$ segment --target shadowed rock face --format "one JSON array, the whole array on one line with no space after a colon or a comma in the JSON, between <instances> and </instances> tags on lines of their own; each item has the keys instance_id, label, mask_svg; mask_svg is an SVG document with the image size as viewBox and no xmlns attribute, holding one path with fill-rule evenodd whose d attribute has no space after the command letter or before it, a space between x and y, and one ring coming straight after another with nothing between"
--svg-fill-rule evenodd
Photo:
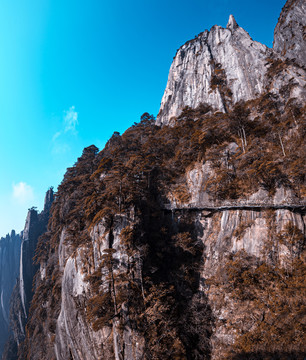
<instances>
[{"instance_id":1,"label":"shadowed rock face","mask_svg":"<svg viewBox=\"0 0 306 360\"><path fill-rule=\"evenodd\" d=\"M170 69L166 88L161 103L160 111L157 117L157 124L169 124L172 117L178 117L185 106L195 108L202 103L210 105L214 111L220 111L225 112L240 100L249 100L257 97L266 91L278 92L280 88L288 83L289 79L284 72L275 84L269 70L271 63L271 59L283 58L296 59L297 64L303 65L306 57L306 50L304 38L305 32L305 4L303 0L288 1L283 10L275 30L275 37L273 50L260 43L253 41L247 32L238 25L231 14L226 29L219 26L213 26L210 31L205 30L194 39L184 44L177 52ZM301 74L287 64L290 77L298 81Z\"/></svg>"},{"instance_id":2,"label":"shadowed rock face","mask_svg":"<svg viewBox=\"0 0 306 360\"><path fill-rule=\"evenodd\" d=\"M16 282L19 272L20 244L20 236L13 230L10 235L0 239L0 357L3 350L4 344L9 334L9 302L13 288Z\"/></svg>"},{"instance_id":3,"label":"shadowed rock face","mask_svg":"<svg viewBox=\"0 0 306 360\"><path fill-rule=\"evenodd\" d=\"M14 282L11 287L13 291L12 294L10 308L10 319L8 319L14 337L7 343L3 358L9 360L15 357L14 353L17 349L17 345L24 340L25 334L25 328L27 321L30 304L33 295L32 291L33 279L38 267L33 262L38 239L41 234L45 232L49 217L49 212L53 199L53 191L51 188L46 194L44 206L44 210L39 213L35 208L29 209L26 220L25 227L21 236L21 245L18 237L18 260L17 264L12 272L14 275Z\"/></svg>"},{"instance_id":4,"label":"shadowed rock face","mask_svg":"<svg viewBox=\"0 0 306 360\"><path fill-rule=\"evenodd\" d=\"M291 59L295 59L299 64L303 66L305 65L306 53L305 37L306 31L306 4L304 0L291 0L287 2L282 11L274 33L274 41L273 48L276 52L285 57Z\"/></svg>"}]
</instances>

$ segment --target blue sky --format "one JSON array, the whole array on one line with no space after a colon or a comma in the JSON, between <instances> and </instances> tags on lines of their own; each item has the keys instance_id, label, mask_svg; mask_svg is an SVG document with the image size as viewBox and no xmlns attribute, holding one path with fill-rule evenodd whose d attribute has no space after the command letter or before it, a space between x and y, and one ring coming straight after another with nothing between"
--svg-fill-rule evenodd
<instances>
[{"instance_id":1,"label":"blue sky","mask_svg":"<svg viewBox=\"0 0 306 360\"><path fill-rule=\"evenodd\" d=\"M177 48L196 35L216 24L226 26L229 15L233 13L239 25L249 32L253 39L272 46L274 28L285 0L260 0L249 2L238 0L185 1L179 0L73 0L0 0L0 7L0 224L0 237L14 228L18 232L23 228L27 209L33 205L42 210L44 194L50 186L56 187L61 181L66 168L74 163L84 147L94 144L101 149L114 131L122 132L140 118L141 114L147 111L156 115L167 80L169 68Z\"/></svg>"}]
</instances>

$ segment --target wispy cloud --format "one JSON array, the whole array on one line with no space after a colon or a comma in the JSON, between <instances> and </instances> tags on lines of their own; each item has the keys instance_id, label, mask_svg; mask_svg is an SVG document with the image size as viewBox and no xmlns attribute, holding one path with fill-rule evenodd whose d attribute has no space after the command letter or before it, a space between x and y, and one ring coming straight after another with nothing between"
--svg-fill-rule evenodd
<instances>
[{"instance_id":1,"label":"wispy cloud","mask_svg":"<svg viewBox=\"0 0 306 360\"><path fill-rule=\"evenodd\" d=\"M65 111L64 121L65 125L65 130L63 131L68 132L77 133L76 128L76 127L78 123L78 114L75 110L75 106L71 106L68 111Z\"/></svg>"},{"instance_id":2,"label":"wispy cloud","mask_svg":"<svg viewBox=\"0 0 306 360\"><path fill-rule=\"evenodd\" d=\"M25 204L29 202L34 200L34 192L32 187L24 182L20 182L16 184L14 184L12 185L13 189L12 195L14 199L18 201L18 203L23 204Z\"/></svg>"},{"instance_id":3,"label":"wispy cloud","mask_svg":"<svg viewBox=\"0 0 306 360\"><path fill-rule=\"evenodd\" d=\"M52 138L52 141L55 141L61 134L61 132L59 131L55 133Z\"/></svg>"},{"instance_id":4,"label":"wispy cloud","mask_svg":"<svg viewBox=\"0 0 306 360\"><path fill-rule=\"evenodd\" d=\"M78 132L77 133L78 117L78 113L75 109L75 106L71 106L68 110L63 111L63 119L62 128L58 131L52 136L52 152L55 154L62 154L67 152L70 150L70 146L68 144L71 140L71 136L76 136Z\"/></svg>"}]
</instances>

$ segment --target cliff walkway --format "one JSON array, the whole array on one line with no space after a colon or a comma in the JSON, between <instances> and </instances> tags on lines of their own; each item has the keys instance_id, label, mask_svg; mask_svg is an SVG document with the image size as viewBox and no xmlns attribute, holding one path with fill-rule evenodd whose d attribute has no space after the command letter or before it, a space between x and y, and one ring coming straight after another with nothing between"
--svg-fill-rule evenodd
<instances>
[{"instance_id":1,"label":"cliff walkway","mask_svg":"<svg viewBox=\"0 0 306 360\"><path fill-rule=\"evenodd\" d=\"M269 202L250 202L246 201L232 202L228 202L224 202L216 203L210 203L194 204L192 203L187 205L167 204L164 205L164 210L173 211L181 211L185 210L190 211L202 211L215 212L229 210L253 210L257 211L265 209L273 209L278 210L283 209L302 213L306 212L306 201L290 203L283 203L277 204Z\"/></svg>"}]
</instances>

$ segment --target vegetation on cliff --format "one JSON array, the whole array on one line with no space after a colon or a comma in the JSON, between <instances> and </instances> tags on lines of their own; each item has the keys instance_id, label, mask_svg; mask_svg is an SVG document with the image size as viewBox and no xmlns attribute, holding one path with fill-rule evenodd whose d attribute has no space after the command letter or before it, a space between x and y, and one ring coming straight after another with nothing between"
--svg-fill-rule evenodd
<instances>
[{"instance_id":1,"label":"vegetation on cliff","mask_svg":"<svg viewBox=\"0 0 306 360\"><path fill-rule=\"evenodd\" d=\"M238 103L230 113L212 113L210 106L202 105L196 109L185 108L179 119L170 126L156 127L153 116L146 114L121 136L116 132L101 152L94 146L87 147L74 166L68 170L59 188L52 206L48 230L40 239L35 260L46 270L44 278L38 271L34 285L35 291L27 327L27 338L20 352L20 360L25 353L30 360L34 353L42 358L53 358L56 338L56 321L59 315L61 303L61 281L63 274L58 262L62 233L66 234L65 241L75 253L81 248L89 270L86 280L89 284L89 294L85 306L86 316L94 331L106 328L132 329L144 339L144 357L148 359L210 359L211 338L216 321L204 292L199 292L203 245L197 238L193 215L188 213L181 215L179 223L174 224L164 207L169 192L181 202L188 202L189 194L186 185L186 171L196 163L210 162L213 170L205 189L215 199L236 199L247 196L264 187L271 195L280 185L292 189L298 199L305 195L304 161L306 153L303 143L305 127L304 109L293 99L286 103L270 92L260 98L246 103ZM254 310L255 318L251 330L237 324L228 325L235 327L238 336L235 344L224 352L224 358L242 358L252 355L254 359L263 359L263 351L268 354L266 358L284 358L283 354L301 354L305 351L301 336L305 325L301 319L305 315L302 295L306 289L301 276L305 273L304 250L304 235L289 227L287 232L279 234L278 241L288 245L291 250L289 263L283 264L272 258L272 236L267 241L270 251L265 260L260 261L242 253L233 254L209 282L222 299L222 293ZM91 231L102 222L109 241L98 269L93 270L93 250ZM119 223L126 224L120 234L121 245L128 257L126 270L119 269L113 242L114 226ZM235 143L239 146L233 154L227 151L229 143ZM141 278L135 274L141 260ZM114 354L106 353L106 357Z\"/></svg>"}]
</instances>

